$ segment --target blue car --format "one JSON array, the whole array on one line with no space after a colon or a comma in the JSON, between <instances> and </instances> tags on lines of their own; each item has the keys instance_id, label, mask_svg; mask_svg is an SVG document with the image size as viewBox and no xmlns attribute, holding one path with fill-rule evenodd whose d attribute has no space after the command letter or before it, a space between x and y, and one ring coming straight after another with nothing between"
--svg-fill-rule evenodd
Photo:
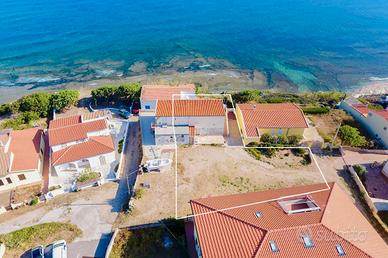
<instances>
[{"instance_id":1,"label":"blue car","mask_svg":"<svg viewBox=\"0 0 388 258\"><path fill-rule=\"evenodd\" d=\"M31 258L44 258L44 250L43 246L39 246L35 247L32 249L31 250Z\"/></svg>"}]
</instances>

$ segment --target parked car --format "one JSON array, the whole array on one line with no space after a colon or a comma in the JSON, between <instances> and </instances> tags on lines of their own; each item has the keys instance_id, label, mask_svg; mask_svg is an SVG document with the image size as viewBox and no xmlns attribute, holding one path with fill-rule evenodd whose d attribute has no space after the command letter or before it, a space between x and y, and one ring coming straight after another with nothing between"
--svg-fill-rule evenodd
<instances>
[{"instance_id":1,"label":"parked car","mask_svg":"<svg viewBox=\"0 0 388 258\"><path fill-rule=\"evenodd\" d=\"M35 247L31 249L31 258L44 258L44 248L41 244L40 246Z\"/></svg>"},{"instance_id":2,"label":"parked car","mask_svg":"<svg viewBox=\"0 0 388 258\"><path fill-rule=\"evenodd\" d=\"M45 250L45 258L67 258L67 245L65 240L59 240L47 246Z\"/></svg>"},{"instance_id":3,"label":"parked car","mask_svg":"<svg viewBox=\"0 0 388 258\"><path fill-rule=\"evenodd\" d=\"M139 114L140 108L141 108L140 103L139 101L134 101L132 104L132 114L137 115Z\"/></svg>"},{"instance_id":4,"label":"parked car","mask_svg":"<svg viewBox=\"0 0 388 258\"><path fill-rule=\"evenodd\" d=\"M119 115L124 118L127 119L130 117L131 113L128 111L124 109L120 109L119 111Z\"/></svg>"}]
</instances>

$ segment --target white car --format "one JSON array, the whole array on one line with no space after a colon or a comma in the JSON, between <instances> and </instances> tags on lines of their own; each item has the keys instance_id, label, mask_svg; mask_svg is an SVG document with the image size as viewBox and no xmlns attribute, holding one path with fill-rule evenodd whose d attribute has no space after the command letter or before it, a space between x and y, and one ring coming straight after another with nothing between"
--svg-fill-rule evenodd
<instances>
[{"instance_id":1,"label":"white car","mask_svg":"<svg viewBox=\"0 0 388 258\"><path fill-rule=\"evenodd\" d=\"M59 240L47 246L45 252L45 257L54 258L67 258L67 245L65 240Z\"/></svg>"}]
</instances>

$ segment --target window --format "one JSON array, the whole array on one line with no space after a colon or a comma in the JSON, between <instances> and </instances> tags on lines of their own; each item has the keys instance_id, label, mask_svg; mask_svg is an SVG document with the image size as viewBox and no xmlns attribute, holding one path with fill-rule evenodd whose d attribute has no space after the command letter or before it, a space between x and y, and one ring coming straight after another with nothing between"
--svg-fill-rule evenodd
<instances>
[{"instance_id":1,"label":"window","mask_svg":"<svg viewBox=\"0 0 388 258\"><path fill-rule=\"evenodd\" d=\"M385 130L387 130L387 127L382 128Z\"/></svg>"},{"instance_id":2,"label":"window","mask_svg":"<svg viewBox=\"0 0 388 258\"><path fill-rule=\"evenodd\" d=\"M259 211L257 211L255 214L257 218L260 218L264 215Z\"/></svg>"},{"instance_id":3,"label":"window","mask_svg":"<svg viewBox=\"0 0 388 258\"><path fill-rule=\"evenodd\" d=\"M336 246L336 250L337 250L339 256L345 256L346 254L344 251L344 250L341 244L337 244Z\"/></svg>"},{"instance_id":4,"label":"window","mask_svg":"<svg viewBox=\"0 0 388 258\"><path fill-rule=\"evenodd\" d=\"M278 135L282 135L283 131L284 130L280 129L278 131Z\"/></svg>"},{"instance_id":5,"label":"window","mask_svg":"<svg viewBox=\"0 0 388 258\"><path fill-rule=\"evenodd\" d=\"M100 161L100 164L101 166L106 165L106 157L105 156L101 156L99 157Z\"/></svg>"},{"instance_id":6,"label":"window","mask_svg":"<svg viewBox=\"0 0 388 258\"><path fill-rule=\"evenodd\" d=\"M314 247L314 245L310 236L308 235L302 235L302 237L304 244L305 248L310 248Z\"/></svg>"},{"instance_id":7,"label":"window","mask_svg":"<svg viewBox=\"0 0 388 258\"><path fill-rule=\"evenodd\" d=\"M150 105L145 105L145 109L150 109Z\"/></svg>"},{"instance_id":8,"label":"window","mask_svg":"<svg viewBox=\"0 0 388 258\"><path fill-rule=\"evenodd\" d=\"M20 174L19 176L18 174L18 178L20 181L25 180L26 180L26 178L24 174Z\"/></svg>"},{"instance_id":9,"label":"window","mask_svg":"<svg viewBox=\"0 0 388 258\"><path fill-rule=\"evenodd\" d=\"M1 179L0 181L0 186L3 186L4 184L4 183Z\"/></svg>"},{"instance_id":10,"label":"window","mask_svg":"<svg viewBox=\"0 0 388 258\"><path fill-rule=\"evenodd\" d=\"M269 241L269 244L272 252L279 252L279 249L275 241Z\"/></svg>"},{"instance_id":11,"label":"window","mask_svg":"<svg viewBox=\"0 0 388 258\"><path fill-rule=\"evenodd\" d=\"M12 184L12 180L8 177L7 176L6 181L10 184Z\"/></svg>"}]
</instances>

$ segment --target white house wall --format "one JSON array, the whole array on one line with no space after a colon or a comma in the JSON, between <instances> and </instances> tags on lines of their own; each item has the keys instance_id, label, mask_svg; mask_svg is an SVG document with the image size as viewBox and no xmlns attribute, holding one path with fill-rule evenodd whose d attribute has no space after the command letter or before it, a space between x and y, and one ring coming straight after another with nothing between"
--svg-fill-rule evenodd
<instances>
[{"instance_id":1,"label":"white house wall","mask_svg":"<svg viewBox=\"0 0 388 258\"><path fill-rule=\"evenodd\" d=\"M382 117L372 112L368 113L367 117L366 117L353 108L351 105L344 101L342 101L340 107L348 113L353 116L353 118L365 128L372 137L382 144L386 148L388 148L388 121Z\"/></svg>"},{"instance_id":2,"label":"white house wall","mask_svg":"<svg viewBox=\"0 0 388 258\"><path fill-rule=\"evenodd\" d=\"M0 178L4 185L0 186L0 192L14 189L14 188L30 184L37 183L41 182L41 175L39 171L37 170L27 170L29 171L24 171L11 173L5 176L1 177ZM17 176L22 175L23 173L26 179L22 180L20 180ZM12 182L10 185L7 181L6 178L10 178Z\"/></svg>"},{"instance_id":3,"label":"white house wall","mask_svg":"<svg viewBox=\"0 0 388 258\"><path fill-rule=\"evenodd\" d=\"M194 126L196 130L196 134L205 136L206 135L224 135L225 117L223 116L208 116L206 117L174 117L174 126ZM172 126L172 117L156 117L156 124L161 125L165 124L171 126Z\"/></svg>"}]
</instances>

